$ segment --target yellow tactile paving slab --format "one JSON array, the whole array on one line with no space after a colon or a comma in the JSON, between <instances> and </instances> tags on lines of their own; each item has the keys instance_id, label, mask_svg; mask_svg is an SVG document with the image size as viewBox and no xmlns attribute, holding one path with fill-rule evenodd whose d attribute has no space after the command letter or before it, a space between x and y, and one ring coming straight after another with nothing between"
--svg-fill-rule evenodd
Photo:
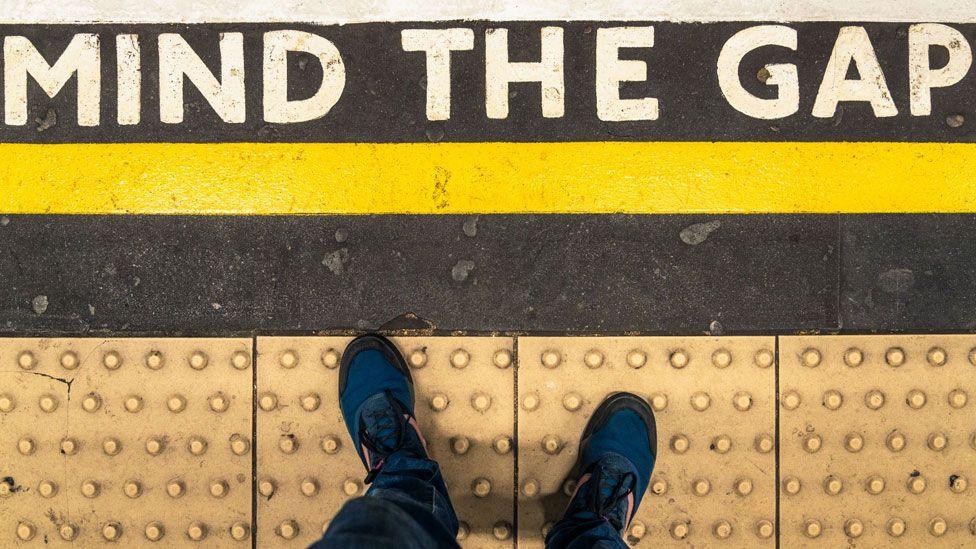
<instances>
[{"instance_id":1,"label":"yellow tactile paving slab","mask_svg":"<svg viewBox=\"0 0 976 549\"><path fill-rule=\"evenodd\" d=\"M563 493L572 489L563 482L576 459L579 435L595 407L612 391L626 390L648 398L655 410L658 432L658 456L651 486L626 537L631 544L643 546L773 546L775 529L775 417L774 337L629 337L547 338L525 337L518 340L519 432L519 546L538 547L547 524L560 518L568 499Z\"/></svg>"},{"instance_id":2,"label":"yellow tactile paving slab","mask_svg":"<svg viewBox=\"0 0 976 549\"><path fill-rule=\"evenodd\" d=\"M305 546L319 537L324 527L347 499L362 493L365 472L346 431L338 404L338 362L350 337L258 337L258 409L257 414L258 546ZM470 547L511 547L513 538L514 448L514 374L513 339L498 337L393 337L411 366L416 390L418 422L428 441L430 454L439 462L462 526L460 543Z\"/></svg>"},{"instance_id":3,"label":"yellow tactile paving slab","mask_svg":"<svg viewBox=\"0 0 976 549\"><path fill-rule=\"evenodd\" d=\"M952 547L972 546L976 532L976 493L972 485L976 478L976 422L976 335L928 336L871 336L783 337L780 341L780 386L782 543L784 547L849 545L918 547L927 546Z\"/></svg>"},{"instance_id":4,"label":"yellow tactile paving slab","mask_svg":"<svg viewBox=\"0 0 976 549\"><path fill-rule=\"evenodd\" d=\"M130 546L182 547L192 541L204 541L212 547L245 547L250 545L251 517L252 339L45 339L0 339L0 474L6 486L0 488L0 546L23 544L92 546L115 542Z\"/></svg>"}]
</instances>

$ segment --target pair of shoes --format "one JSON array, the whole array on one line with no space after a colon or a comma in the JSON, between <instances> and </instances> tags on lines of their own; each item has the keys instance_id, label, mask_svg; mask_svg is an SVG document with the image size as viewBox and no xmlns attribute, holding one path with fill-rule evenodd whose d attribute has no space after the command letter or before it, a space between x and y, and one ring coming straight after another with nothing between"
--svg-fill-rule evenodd
<instances>
[{"instance_id":1,"label":"pair of shoes","mask_svg":"<svg viewBox=\"0 0 976 549\"><path fill-rule=\"evenodd\" d=\"M353 339L343 354L339 374L339 398L341 410L352 440L367 471L366 484L372 481L392 454L402 452L412 457L427 458L426 443L417 425L414 413L414 387L407 364L393 343L381 336L370 334ZM627 527L642 498L648 484L656 453L656 427L652 411L643 399L630 393L619 392L608 396L591 417L581 436L576 470L580 474L576 492L570 502L567 513L588 512L607 520L620 532Z\"/></svg>"}]
</instances>

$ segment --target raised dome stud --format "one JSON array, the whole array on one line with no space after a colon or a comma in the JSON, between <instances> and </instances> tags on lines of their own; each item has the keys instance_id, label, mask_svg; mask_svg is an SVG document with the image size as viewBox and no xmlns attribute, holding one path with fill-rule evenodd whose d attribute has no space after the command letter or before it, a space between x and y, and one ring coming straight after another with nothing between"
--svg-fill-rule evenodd
<instances>
[{"instance_id":1,"label":"raised dome stud","mask_svg":"<svg viewBox=\"0 0 976 549\"><path fill-rule=\"evenodd\" d=\"M863 362L864 358L864 354L860 349L856 348L850 348L844 352L844 361L847 366L851 368L855 368L860 366Z\"/></svg>"},{"instance_id":2,"label":"raised dome stud","mask_svg":"<svg viewBox=\"0 0 976 549\"><path fill-rule=\"evenodd\" d=\"M959 474L954 474L949 477L949 487L952 492L958 494L964 493L968 488L968 480L966 477Z\"/></svg>"},{"instance_id":3,"label":"raised dome stud","mask_svg":"<svg viewBox=\"0 0 976 549\"><path fill-rule=\"evenodd\" d=\"M307 412L314 412L320 407L321 401L321 397L317 393L311 392L300 397L300 407Z\"/></svg>"},{"instance_id":4,"label":"raised dome stud","mask_svg":"<svg viewBox=\"0 0 976 549\"><path fill-rule=\"evenodd\" d=\"M930 521L928 526L928 530L931 535L935 537L940 537L944 535L948 530L948 526L947 522L944 518L940 517L935 517Z\"/></svg>"},{"instance_id":5,"label":"raised dome stud","mask_svg":"<svg viewBox=\"0 0 976 549\"><path fill-rule=\"evenodd\" d=\"M713 366L722 369L726 368L732 364L732 355L730 351L724 348L716 350L712 354L711 359Z\"/></svg>"},{"instance_id":6,"label":"raised dome stud","mask_svg":"<svg viewBox=\"0 0 976 549\"><path fill-rule=\"evenodd\" d=\"M733 405L736 410L743 412L750 410L752 406L753 402L753 398L749 393L745 392L738 392L733 397Z\"/></svg>"},{"instance_id":7,"label":"raised dome stud","mask_svg":"<svg viewBox=\"0 0 976 549\"><path fill-rule=\"evenodd\" d=\"M362 492L363 487L361 482L357 479L352 478L348 478L343 481L342 486L342 490L344 494L350 497L358 495Z\"/></svg>"},{"instance_id":8,"label":"raised dome stud","mask_svg":"<svg viewBox=\"0 0 976 549\"><path fill-rule=\"evenodd\" d=\"M492 487L492 483L486 478L482 477L478 477L471 483L471 490L474 495L479 498L486 498L491 493Z\"/></svg>"},{"instance_id":9,"label":"raised dome stud","mask_svg":"<svg viewBox=\"0 0 976 549\"><path fill-rule=\"evenodd\" d=\"M269 477L265 477L258 480L258 484L257 486L258 492L262 497L269 498L273 496L276 492L277 484L275 480Z\"/></svg>"},{"instance_id":10,"label":"raised dome stud","mask_svg":"<svg viewBox=\"0 0 976 549\"><path fill-rule=\"evenodd\" d=\"M851 538L858 538L863 535L864 531L864 525L862 521L855 518L853 518L846 521L844 525L844 530L846 535Z\"/></svg>"},{"instance_id":11,"label":"raised dome stud","mask_svg":"<svg viewBox=\"0 0 976 549\"><path fill-rule=\"evenodd\" d=\"M450 402L449 398L445 394L439 392L434 394L430 397L429 404L430 408L434 411L438 412L446 410Z\"/></svg>"},{"instance_id":12,"label":"raised dome stud","mask_svg":"<svg viewBox=\"0 0 976 549\"><path fill-rule=\"evenodd\" d=\"M668 483L665 479L661 478L654 478L651 482L650 487L651 491L654 495L661 496L667 493L669 487Z\"/></svg>"},{"instance_id":13,"label":"raised dome stud","mask_svg":"<svg viewBox=\"0 0 976 549\"><path fill-rule=\"evenodd\" d=\"M308 477L301 480L300 485L300 490L302 494L306 497L313 497L319 493L320 489L320 485L317 479Z\"/></svg>"},{"instance_id":14,"label":"raised dome stud","mask_svg":"<svg viewBox=\"0 0 976 549\"><path fill-rule=\"evenodd\" d=\"M82 482L80 487L80 491L83 496L90 499L98 496L101 490L98 482L93 480L86 480Z\"/></svg>"},{"instance_id":15,"label":"raised dome stud","mask_svg":"<svg viewBox=\"0 0 976 549\"><path fill-rule=\"evenodd\" d=\"M886 486L886 482L882 476L874 475L865 480L865 490L872 495L877 495L883 492Z\"/></svg>"},{"instance_id":16,"label":"raised dome stud","mask_svg":"<svg viewBox=\"0 0 976 549\"><path fill-rule=\"evenodd\" d=\"M107 541L117 541L121 537L123 529L119 523L115 522L110 522L103 525L101 532L103 538Z\"/></svg>"},{"instance_id":17,"label":"raised dome stud","mask_svg":"<svg viewBox=\"0 0 976 549\"><path fill-rule=\"evenodd\" d=\"M144 360L146 367L152 370L158 370L162 368L164 364L164 358L161 352L154 350L149 352L146 356Z\"/></svg>"},{"instance_id":18,"label":"raised dome stud","mask_svg":"<svg viewBox=\"0 0 976 549\"><path fill-rule=\"evenodd\" d=\"M839 495L843 490L843 482L838 478L832 475L825 477L822 485L825 493L832 496Z\"/></svg>"},{"instance_id":19,"label":"raised dome stud","mask_svg":"<svg viewBox=\"0 0 976 549\"><path fill-rule=\"evenodd\" d=\"M698 479L692 482L692 490L694 494L700 497L708 495L711 491L711 483L706 479Z\"/></svg>"},{"instance_id":20,"label":"raised dome stud","mask_svg":"<svg viewBox=\"0 0 976 549\"><path fill-rule=\"evenodd\" d=\"M144 534L147 540L155 542L162 539L165 534L165 528L163 524L157 521L152 521L147 524L144 530Z\"/></svg>"},{"instance_id":21,"label":"raised dome stud","mask_svg":"<svg viewBox=\"0 0 976 549\"><path fill-rule=\"evenodd\" d=\"M872 410L879 410L884 404L886 399L884 393L877 389L872 389L865 394L864 402L866 407Z\"/></svg>"},{"instance_id":22,"label":"raised dome stud","mask_svg":"<svg viewBox=\"0 0 976 549\"><path fill-rule=\"evenodd\" d=\"M218 498L222 498L226 496L229 492L230 487L227 481L222 479L216 479L211 481L208 488L210 493L211 497Z\"/></svg>"},{"instance_id":23,"label":"raised dome stud","mask_svg":"<svg viewBox=\"0 0 976 549\"><path fill-rule=\"evenodd\" d=\"M781 403L782 407L786 409L791 411L796 409L800 406L801 402L801 397L799 393L795 389L787 392L781 396Z\"/></svg>"},{"instance_id":24,"label":"raised dome stud","mask_svg":"<svg viewBox=\"0 0 976 549\"><path fill-rule=\"evenodd\" d=\"M125 397L123 404L125 410L130 413L137 413L141 411L144 407L144 400L141 396L132 394Z\"/></svg>"},{"instance_id":25,"label":"raised dome stud","mask_svg":"<svg viewBox=\"0 0 976 549\"><path fill-rule=\"evenodd\" d=\"M297 366L299 362L299 355L293 350L288 349L284 351L280 356L278 361L280 366L287 369L291 369Z\"/></svg>"},{"instance_id":26,"label":"raised dome stud","mask_svg":"<svg viewBox=\"0 0 976 549\"><path fill-rule=\"evenodd\" d=\"M966 406L968 399L968 395L965 390L958 388L950 391L947 396L947 401L950 406L955 409L960 409Z\"/></svg>"},{"instance_id":27,"label":"raised dome stud","mask_svg":"<svg viewBox=\"0 0 976 549\"><path fill-rule=\"evenodd\" d=\"M222 413L228 410L230 404L230 400L223 392L219 391L210 396L207 400L212 411L216 413Z\"/></svg>"},{"instance_id":28,"label":"raised dome stud","mask_svg":"<svg viewBox=\"0 0 976 549\"><path fill-rule=\"evenodd\" d=\"M540 359L543 366L549 369L553 369L559 366L562 360L562 358L558 351L551 349L547 349L541 355Z\"/></svg>"},{"instance_id":29,"label":"raised dome stud","mask_svg":"<svg viewBox=\"0 0 976 549\"><path fill-rule=\"evenodd\" d=\"M122 445L119 439L112 437L106 437L102 442L102 449L105 454L109 456L113 456L118 455L122 448Z\"/></svg>"},{"instance_id":30,"label":"raised dome stud","mask_svg":"<svg viewBox=\"0 0 976 549\"><path fill-rule=\"evenodd\" d=\"M829 390L824 393L822 400L823 406L829 410L834 411L838 410L843 405L843 396L838 390Z\"/></svg>"},{"instance_id":31,"label":"raised dome stud","mask_svg":"<svg viewBox=\"0 0 976 549\"><path fill-rule=\"evenodd\" d=\"M741 478L736 480L734 484L734 489L737 494L741 497L745 497L752 493L754 487L753 480L746 478Z\"/></svg>"},{"instance_id":32,"label":"raised dome stud","mask_svg":"<svg viewBox=\"0 0 976 549\"><path fill-rule=\"evenodd\" d=\"M495 452L500 455L504 455L509 453L511 451L513 444L512 438L507 436L503 435L497 437L493 440L492 447Z\"/></svg>"},{"instance_id":33,"label":"raised dome stud","mask_svg":"<svg viewBox=\"0 0 976 549\"><path fill-rule=\"evenodd\" d=\"M165 450L166 444L165 439L153 436L148 438L145 444L146 451L149 455L156 456L160 454Z\"/></svg>"},{"instance_id":34,"label":"raised dome stud","mask_svg":"<svg viewBox=\"0 0 976 549\"><path fill-rule=\"evenodd\" d=\"M209 362L209 358L205 352L201 351L194 351L187 360L191 368L195 370L201 370L207 367Z\"/></svg>"},{"instance_id":35,"label":"raised dome stud","mask_svg":"<svg viewBox=\"0 0 976 549\"><path fill-rule=\"evenodd\" d=\"M299 533L299 525L293 520L288 519L279 523L275 529L276 534L277 534L284 539L289 540L294 539Z\"/></svg>"},{"instance_id":36,"label":"raised dome stud","mask_svg":"<svg viewBox=\"0 0 976 549\"><path fill-rule=\"evenodd\" d=\"M906 402L911 409L919 410L926 404L927 400L926 394L922 391L918 389L913 389L906 395Z\"/></svg>"},{"instance_id":37,"label":"raised dome stud","mask_svg":"<svg viewBox=\"0 0 976 549\"><path fill-rule=\"evenodd\" d=\"M336 350L332 348L327 349L321 354L320 361L324 367L331 370L338 368L341 360L341 354Z\"/></svg>"},{"instance_id":38,"label":"raised dome stud","mask_svg":"<svg viewBox=\"0 0 976 549\"><path fill-rule=\"evenodd\" d=\"M822 362L822 354L818 349L812 348L807 348L800 355L802 365L811 368L817 367Z\"/></svg>"},{"instance_id":39,"label":"raised dome stud","mask_svg":"<svg viewBox=\"0 0 976 549\"><path fill-rule=\"evenodd\" d=\"M119 369L122 365L123 361L121 355L116 351L112 350L107 352L103 355L102 362L104 367L109 370L115 370Z\"/></svg>"},{"instance_id":40,"label":"raised dome stud","mask_svg":"<svg viewBox=\"0 0 976 549\"><path fill-rule=\"evenodd\" d=\"M75 438L71 437L66 437L61 440L60 445L60 450L61 454L70 456L75 454L79 451L80 447L80 443Z\"/></svg>"},{"instance_id":41,"label":"raised dome stud","mask_svg":"<svg viewBox=\"0 0 976 549\"><path fill-rule=\"evenodd\" d=\"M631 524L630 528L627 532L627 536L634 541L639 541L646 535L647 531L646 525L642 522L638 520L634 520Z\"/></svg>"},{"instance_id":42,"label":"raised dome stud","mask_svg":"<svg viewBox=\"0 0 976 549\"><path fill-rule=\"evenodd\" d=\"M469 352L463 349L457 349L450 354L450 362L453 367L457 369L464 369L470 364L471 356Z\"/></svg>"},{"instance_id":43,"label":"raised dome stud","mask_svg":"<svg viewBox=\"0 0 976 549\"><path fill-rule=\"evenodd\" d=\"M765 454L770 452L774 449L775 445L773 437L767 434L760 434L755 437L753 445L757 452Z\"/></svg>"},{"instance_id":44,"label":"raised dome stud","mask_svg":"<svg viewBox=\"0 0 976 549\"><path fill-rule=\"evenodd\" d=\"M556 455L563 449L564 444L558 436L550 434L543 437L541 445L545 453L551 455Z\"/></svg>"},{"instance_id":45,"label":"raised dome stud","mask_svg":"<svg viewBox=\"0 0 976 549\"><path fill-rule=\"evenodd\" d=\"M278 444L279 450L286 455L294 454L299 449L299 442L295 434L284 434L279 437Z\"/></svg>"},{"instance_id":46,"label":"raised dome stud","mask_svg":"<svg viewBox=\"0 0 976 549\"><path fill-rule=\"evenodd\" d=\"M711 398L708 393L700 391L693 394L690 399L691 407L695 410L701 412L709 408L711 403Z\"/></svg>"},{"instance_id":47,"label":"raised dome stud","mask_svg":"<svg viewBox=\"0 0 976 549\"><path fill-rule=\"evenodd\" d=\"M906 529L906 523L903 519L895 517L889 520L886 525L886 531L890 536L895 537L901 537L905 533Z\"/></svg>"},{"instance_id":48,"label":"raised dome stud","mask_svg":"<svg viewBox=\"0 0 976 549\"><path fill-rule=\"evenodd\" d=\"M167 398L166 406L169 411L173 413L179 413L184 411L187 405L187 401L186 397L180 394L173 394Z\"/></svg>"},{"instance_id":49,"label":"raised dome stud","mask_svg":"<svg viewBox=\"0 0 976 549\"><path fill-rule=\"evenodd\" d=\"M62 540L67 541L73 541L77 537L79 530L77 526L71 523L63 523L58 529L59 536Z\"/></svg>"},{"instance_id":50,"label":"raised dome stud","mask_svg":"<svg viewBox=\"0 0 976 549\"><path fill-rule=\"evenodd\" d=\"M646 365L647 359L647 354L643 351L635 349L628 352L626 359L628 366L635 369L639 369Z\"/></svg>"},{"instance_id":51,"label":"raised dome stud","mask_svg":"<svg viewBox=\"0 0 976 549\"><path fill-rule=\"evenodd\" d=\"M822 437L818 434L814 433L806 436L803 440L803 448L809 453L813 453L817 452L821 449L822 445Z\"/></svg>"},{"instance_id":52,"label":"raised dome stud","mask_svg":"<svg viewBox=\"0 0 976 549\"><path fill-rule=\"evenodd\" d=\"M337 453L341 448L341 444L340 440L336 437L332 435L327 435L322 438L320 444L322 451L328 455L333 455Z\"/></svg>"},{"instance_id":53,"label":"raised dome stud","mask_svg":"<svg viewBox=\"0 0 976 549\"><path fill-rule=\"evenodd\" d=\"M510 539L512 535L512 525L506 521L497 521L492 528L492 534L495 539L499 541L504 541Z\"/></svg>"},{"instance_id":54,"label":"raised dome stud","mask_svg":"<svg viewBox=\"0 0 976 549\"><path fill-rule=\"evenodd\" d=\"M894 431L890 433L886 439L886 447L893 452L898 452L903 451L907 444L906 437L898 431Z\"/></svg>"},{"instance_id":55,"label":"raised dome stud","mask_svg":"<svg viewBox=\"0 0 976 549\"><path fill-rule=\"evenodd\" d=\"M495 367L501 369L507 369L512 365L513 361L512 351L505 349L501 349L493 353L492 362Z\"/></svg>"},{"instance_id":56,"label":"raised dome stud","mask_svg":"<svg viewBox=\"0 0 976 549\"><path fill-rule=\"evenodd\" d=\"M247 369L250 365L251 359L249 354L243 351L236 351L231 358L231 363L232 367L238 370L242 370Z\"/></svg>"},{"instance_id":57,"label":"raised dome stud","mask_svg":"<svg viewBox=\"0 0 976 549\"><path fill-rule=\"evenodd\" d=\"M772 521L764 519L760 519L762 520L757 521L754 527L754 531L757 537L763 539L767 539L771 538L775 531Z\"/></svg>"},{"instance_id":58,"label":"raised dome stud","mask_svg":"<svg viewBox=\"0 0 976 549\"><path fill-rule=\"evenodd\" d=\"M906 362L906 356L904 350L899 347L892 347L887 350L885 354L885 362L892 367L900 367Z\"/></svg>"},{"instance_id":59,"label":"raised dome stud","mask_svg":"<svg viewBox=\"0 0 976 549\"><path fill-rule=\"evenodd\" d=\"M141 482L135 479L131 479L124 482L122 491L124 495L131 499L135 499L141 496L143 492L143 487Z\"/></svg>"},{"instance_id":60,"label":"raised dome stud","mask_svg":"<svg viewBox=\"0 0 976 549\"><path fill-rule=\"evenodd\" d=\"M864 437L858 433L850 433L845 436L844 446L847 451L854 453L861 451L864 446Z\"/></svg>"},{"instance_id":61,"label":"raised dome stud","mask_svg":"<svg viewBox=\"0 0 976 549\"><path fill-rule=\"evenodd\" d=\"M690 361L689 355L683 349L679 349L671 352L669 356L669 362L672 367L676 369L681 369L686 367ZM681 525L685 523L677 523ZM684 526L687 530L687 525Z\"/></svg>"},{"instance_id":62,"label":"raised dome stud","mask_svg":"<svg viewBox=\"0 0 976 549\"><path fill-rule=\"evenodd\" d=\"M43 480L38 485L37 491L43 498L50 498L56 496L59 490L58 484L53 481L47 480ZM5 483L0 483L0 489L4 486L9 486Z\"/></svg>"},{"instance_id":63,"label":"raised dome stud","mask_svg":"<svg viewBox=\"0 0 976 549\"><path fill-rule=\"evenodd\" d=\"M927 438L927 447L933 451L940 452L946 449L948 445L947 435L942 432L932 432Z\"/></svg>"},{"instance_id":64,"label":"raised dome stud","mask_svg":"<svg viewBox=\"0 0 976 549\"><path fill-rule=\"evenodd\" d=\"M788 476L781 481L782 485L783 492L791 496L798 494L802 488L802 484L799 478L792 476Z\"/></svg>"},{"instance_id":65,"label":"raised dome stud","mask_svg":"<svg viewBox=\"0 0 976 549\"><path fill-rule=\"evenodd\" d=\"M17 355L17 364L20 368L25 370L29 370L33 369L37 365L37 361L35 357L32 352L28 351L23 351Z\"/></svg>"},{"instance_id":66,"label":"raised dome stud","mask_svg":"<svg viewBox=\"0 0 976 549\"><path fill-rule=\"evenodd\" d=\"M711 450L719 454L724 454L731 450L732 444L732 439L728 435L719 435L713 438L709 446Z\"/></svg>"},{"instance_id":67,"label":"raised dome stud","mask_svg":"<svg viewBox=\"0 0 976 549\"><path fill-rule=\"evenodd\" d=\"M185 483L181 480L177 479L173 479L167 483L166 488L166 492L170 497L175 499L183 496L186 492L186 488Z\"/></svg>"},{"instance_id":68,"label":"raised dome stud","mask_svg":"<svg viewBox=\"0 0 976 549\"><path fill-rule=\"evenodd\" d=\"M521 489L522 494L528 498L532 498L538 495L540 491L540 485L538 480L532 479L528 479L523 482Z\"/></svg>"},{"instance_id":69,"label":"raised dome stud","mask_svg":"<svg viewBox=\"0 0 976 549\"><path fill-rule=\"evenodd\" d=\"M23 541L29 541L34 538L36 534L36 530L35 526L31 523L26 521L19 521L16 527L16 532L17 538Z\"/></svg>"},{"instance_id":70,"label":"raised dome stud","mask_svg":"<svg viewBox=\"0 0 976 549\"><path fill-rule=\"evenodd\" d=\"M276 409L278 405L278 398L275 393L266 391L259 396L258 405L261 410L268 412Z\"/></svg>"},{"instance_id":71,"label":"raised dome stud","mask_svg":"<svg viewBox=\"0 0 976 549\"><path fill-rule=\"evenodd\" d=\"M803 531L804 535L812 539L818 538L821 534L823 530L822 524L819 520L815 519L808 519L804 522Z\"/></svg>"},{"instance_id":72,"label":"raised dome stud","mask_svg":"<svg viewBox=\"0 0 976 549\"><path fill-rule=\"evenodd\" d=\"M194 521L189 524L186 531L186 534L189 539L193 541L202 541L208 536L208 527L204 522Z\"/></svg>"},{"instance_id":73,"label":"raised dome stud","mask_svg":"<svg viewBox=\"0 0 976 549\"><path fill-rule=\"evenodd\" d=\"M51 394L44 394L39 398L38 403L39 407L43 412L48 413L52 413L58 409L59 405L59 399L55 395Z\"/></svg>"},{"instance_id":74,"label":"raised dome stud","mask_svg":"<svg viewBox=\"0 0 976 549\"><path fill-rule=\"evenodd\" d=\"M463 521L459 521L458 526L458 530L456 536L456 540L461 541L465 540L470 534L470 527L467 522Z\"/></svg>"},{"instance_id":75,"label":"raised dome stud","mask_svg":"<svg viewBox=\"0 0 976 549\"><path fill-rule=\"evenodd\" d=\"M583 399L581 395L575 392L570 392L563 396L562 402L563 406L567 411L574 412L578 411L582 407Z\"/></svg>"},{"instance_id":76,"label":"raised dome stud","mask_svg":"<svg viewBox=\"0 0 976 549\"><path fill-rule=\"evenodd\" d=\"M732 525L726 520L719 520L714 524L712 528L712 532L715 537L719 539L726 539L730 537L732 533Z\"/></svg>"},{"instance_id":77,"label":"raised dome stud","mask_svg":"<svg viewBox=\"0 0 976 549\"><path fill-rule=\"evenodd\" d=\"M522 407L527 411L533 411L537 409L540 404L540 400L538 394L534 392L530 392L523 397L522 402Z\"/></svg>"},{"instance_id":78,"label":"raised dome stud","mask_svg":"<svg viewBox=\"0 0 976 549\"><path fill-rule=\"evenodd\" d=\"M677 434L672 437L670 442L670 446L673 452L677 454L683 454L689 450L690 446L690 442L687 436L681 434Z\"/></svg>"},{"instance_id":79,"label":"raised dome stud","mask_svg":"<svg viewBox=\"0 0 976 549\"><path fill-rule=\"evenodd\" d=\"M102 406L102 397L101 397L94 393L88 393L81 401L81 409L91 414L97 412Z\"/></svg>"},{"instance_id":80,"label":"raised dome stud","mask_svg":"<svg viewBox=\"0 0 976 549\"><path fill-rule=\"evenodd\" d=\"M66 351L61 355L60 359L60 363L63 368L67 370L72 370L78 367L80 361L77 353L73 351Z\"/></svg>"},{"instance_id":81,"label":"raised dome stud","mask_svg":"<svg viewBox=\"0 0 976 549\"><path fill-rule=\"evenodd\" d=\"M933 347L927 352L926 357L927 361L931 366L940 367L946 364L948 359L947 351L940 347Z\"/></svg>"},{"instance_id":82,"label":"raised dome stud","mask_svg":"<svg viewBox=\"0 0 976 549\"><path fill-rule=\"evenodd\" d=\"M602 366L604 361L604 357L603 353L598 350L593 349L587 352L584 356L584 364L590 369L594 369L598 368Z\"/></svg>"},{"instance_id":83,"label":"raised dome stud","mask_svg":"<svg viewBox=\"0 0 976 549\"><path fill-rule=\"evenodd\" d=\"M662 411L667 408L668 404L668 399L667 395L663 393L658 392L650 395L650 404L653 410L657 412Z\"/></svg>"},{"instance_id":84,"label":"raised dome stud","mask_svg":"<svg viewBox=\"0 0 976 549\"><path fill-rule=\"evenodd\" d=\"M27 456L31 455L35 452L37 447L35 441L31 438L25 437L20 439L19 439L17 444L18 452L22 455Z\"/></svg>"},{"instance_id":85,"label":"raised dome stud","mask_svg":"<svg viewBox=\"0 0 976 549\"><path fill-rule=\"evenodd\" d=\"M242 541L246 539L250 536L250 525L242 521L237 521L231 525L229 531L232 538L237 541Z\"/></svg>"},{"instance_id":86,"label":"raised dome stud","mask_svg":"<svg viewBox=\"0 0 976 549\"><path fill-rule=\"evenodd\" d=\"M762 349L757 351L755 355L753 360L755 365L761 368L767 368L773 365L775 358L773 352L767 349Z\"/></svg>"},{"instance_id":87,"label":"raised dome stud","mask_svg":"<svg viewBox=\"0 0 976 549\"><path fill-rule=\"evenodd\" d=\"M473 409L482 413L486 412L490 407L492 403L492 398L484 393L478 392L473 394L470 402Z\"/></svg>"},{"instance_id":88,"label":"raised dome stud","mask_svg":"<svg viewBox=\"0 0 976 549\"><path fill-rule=\"evenodd\" d=\"M686 522L673 522L669 528L669 532L672 538L676 540L682 540L686 538L690 533L690 523Z\"/></svg>"},{"instance_id":89,"label":"raised dome stud","mask_svg":"<svg viewBox=\"0 0 976 549\"><path fill-rule=\"evenodd\" d=\"M237 433L231 435L229 442L232 453L238 456L242 456L246 454L250 451L250 439Z\"/></svg>"},{"instance_id":90,"label":"raised dome stud","mask_svg":"<svg viewBox=\"0 0 976 549\"><path fill-rule=\"evenodd\" d=\"M0 393L0 412L4 413L8 413L14 410L16 406L16 401L13 396L8 393Z\"/></svg>"},{"instance_id":91,"label":"raised dome stud","mask_svg":"<svg viewBox=\"0 0 976 549\"><path fill-rule=\"evenodd\" d=\"M418 349L415 349L408 354L407 361L409 366L414 369L419 369L425 367L428 361L428 357L426 353L426 348L422 348Z\"/></svg>"},{"instance_id":92,"label":"raised dome stud","mask_svg":"<svg viewBox=\"0 0 976 549\"><path fill-rule=\"evenodd\" d=\"M927 484L925 477L924 477L919 474L914 474L909 477L907 484L907 488L910 493L917 495L921 494L925 491Z\"/></svg>"}]
</instances>

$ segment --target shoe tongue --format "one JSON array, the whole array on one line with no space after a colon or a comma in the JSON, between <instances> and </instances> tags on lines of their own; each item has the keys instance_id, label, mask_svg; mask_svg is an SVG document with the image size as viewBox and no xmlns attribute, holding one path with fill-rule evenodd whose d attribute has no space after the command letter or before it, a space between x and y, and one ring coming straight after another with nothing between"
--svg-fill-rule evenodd
<instances>
[{"instance_id":1,"label":"shoe tongue","mask_svg":"<svg viewBox=\"0 0 976 549\"><path fill-rule=\"evenodd\" d=\"M636 478L632 464L624 458L616 454L610 453L601 459L590 471L590 477L581 489L585 489L587 493L583 494L590 511L604 518L612 523L618 531L622 531L629 520L629 514L633 500L629 496L634 491L636 484Z\"/></svg>"}]
</instances>

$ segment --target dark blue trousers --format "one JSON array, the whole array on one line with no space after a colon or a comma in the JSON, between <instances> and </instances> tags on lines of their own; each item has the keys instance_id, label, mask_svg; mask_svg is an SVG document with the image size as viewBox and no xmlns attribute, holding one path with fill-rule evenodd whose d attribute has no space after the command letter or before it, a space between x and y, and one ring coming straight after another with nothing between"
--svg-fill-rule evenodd
<instances>
[{"instance_id":1,"label":"dark blue trousers","mask_svg":"<svg viewBox=\"0 0 976 549\"><path fill-rule=\"evenodd\" d=\"M451 503L438 464L432 460L394 454L390 456L364 496L348 501L331 522L322 539L313 544L312 548L343 548L358 547L404 549L424 549L438 547L458 547L455 538L458 527L458 519ZM589 512L582 512L562 519L553 526L546 540L547 547L560 549L607 548L627 548L619 534L609 522Z\"/></svg>"}]
</instances>

